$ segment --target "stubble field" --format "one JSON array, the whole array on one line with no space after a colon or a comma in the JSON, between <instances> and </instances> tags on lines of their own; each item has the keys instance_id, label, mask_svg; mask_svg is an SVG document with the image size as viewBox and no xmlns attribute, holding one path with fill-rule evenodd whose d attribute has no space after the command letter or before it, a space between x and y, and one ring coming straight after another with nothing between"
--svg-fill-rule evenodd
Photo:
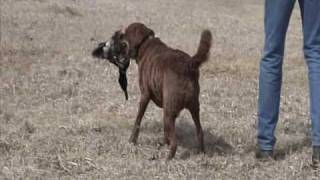
<instances>
[{"instance_id":1,"label":"stubble field","mask_svg":"<svg viewBox=\"0 0 320 180\"><path fill-rule=\"evenodd\" d=\"M303 59L300 14L297 6L292 17L287 40L280 120L277 129L276 161L262 163L255 160L258 80L258 68L263 46L263 2L252 0L161 0L134 0L94 0L90 1L70 0L1 0L0 5L0 127L0 179L291 179L318 179L320 172L311 168L310 127L307 70ZM170 46L180 49L190 54L194 54L198 46L201 31L207 27L213 32L213 45L209 62L202 66L200 82L201 90L201 120L205 133L206 154L196 154L196 146L195 129L190 115L186 112L181 113L176 123L178 142L178 149L174 161L165 161L167 147L159 147L158 143L163 138L162 111L151 102L142 122L142 126L137 147L127 142L136 116L139 97L137 66L132 61L129 71L129 101L125 100L117 82L117 69L110 63L92 58L90 52L98 43L110 37L114 31L135 21L143 22L155 31L156 35Z\"/></svg>"}]
</instances>

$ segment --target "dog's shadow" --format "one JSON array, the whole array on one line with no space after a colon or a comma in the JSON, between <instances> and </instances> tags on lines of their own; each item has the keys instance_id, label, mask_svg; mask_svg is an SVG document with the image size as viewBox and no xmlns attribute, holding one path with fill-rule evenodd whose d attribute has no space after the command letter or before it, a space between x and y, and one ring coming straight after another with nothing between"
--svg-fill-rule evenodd
<instances>
[{"instance_id":1,"label":"dog's shadow","mask_svg":"<svg viewBox=\"0 0 320 180\"><path fill-rule=\"evenodd\" d=\"M181 157L182 159L186 159L188 158L193 154L199 153L198 145L198 141L196 135L196 129L193 123L183 121L176 124L176 133L178 144L178 146L182 146L185 150L182 152ZM234 148L227 142L221 137L215 135L211 133L209 129L203 129L204 135L205 156L213 157L215 155L225 155L232 154L234 150Z\"/></svg>"}]
</instances>

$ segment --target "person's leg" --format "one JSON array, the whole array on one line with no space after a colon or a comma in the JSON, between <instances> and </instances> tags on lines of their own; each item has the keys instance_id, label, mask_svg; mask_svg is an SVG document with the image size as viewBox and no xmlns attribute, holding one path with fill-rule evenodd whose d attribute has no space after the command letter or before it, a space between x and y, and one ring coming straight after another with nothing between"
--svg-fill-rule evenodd
<instances>
[{"instance_id":1,"label":"person's leg","mask_svg":"<svg viewBox=\"0 0 320 180\"><path fill-rule=\"evenodd\" d=\"M310 101L312 126L312 146L320 146L320 0L299 0L301 11L303 23L304 45L304 52L309 72L309 77Z\"/></svg>"},{"instance_id":2,"label":"person's leg","mask_svg":"<svg viewBox=\"0 0 320 180\"><path fill-rule=\"evenodd\" d=\"M258 145L261 150L269 151L273 149L276 139L274 135L274 131L278 120L281 87L282 75L282 66L285 42L286 34L290 18L295 2L295 0L265 0L265 43L264 54L260 64L259 90L258 111Z\"/></svg>"}]
</instances>

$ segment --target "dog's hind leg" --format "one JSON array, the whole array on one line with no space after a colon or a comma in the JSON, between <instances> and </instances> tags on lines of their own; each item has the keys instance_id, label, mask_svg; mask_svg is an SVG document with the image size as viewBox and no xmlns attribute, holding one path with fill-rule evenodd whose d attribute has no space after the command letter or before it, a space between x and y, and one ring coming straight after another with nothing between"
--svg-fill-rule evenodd
<instances>
[{"instance_id":1,"label":"dog's hind leg","mask_svg":"<svg viewBox=\"0 0 320 180\"><path fill-rule=\"evenodd\" d=\"M140 127L141 121L142 119L148 104L150 100L149 96L145 95L141 95L139 106L139 108L135 123L133 128L132 133L130 137L129 142L136 144L138 136L139 136Z\"/></svg>"},{"instance_id":2,"label":"dog's hind leg","mask_svg":"<svg viewBox=\"0 0 320 180\"><path fill-rule=\"evenodd\" d=\"M196 127L197 138L198 142L199 150L200 152L204 152L204 149L203 130L201 126L199 114L199 104L198 102L194 104L191 104L193 105L189 108L188 108L192 116L192 118Z\"/></svg>"},{"instance_id":3,"label":"dog's hind leg","mask_svg":"<svg viewBox=\"0 0 320 180\"><path fill-rule=\"evenodd\" d=\"M163 144L166 145L170 145L170 135L169 137L170 133L171 125L169 118L170 119L169 115L165 115L167 114L165 112L163 117L164 129L164 133Z\"/></svg>"},{"instance_id":4,"label":"dog's hind leg","mask_svg":"<svg viewBox=\"0 0 320 180\"><path fill-rule=\"evenodd\" d=\"M170 146L170 151L168 156L167 159L170 160L174 157L177 149L177 143L175 129L175 120L177 116L176 113L168 112L165 109L164 112L164 135L165 143L169 144Z\"/></svg>"}]
</instances>

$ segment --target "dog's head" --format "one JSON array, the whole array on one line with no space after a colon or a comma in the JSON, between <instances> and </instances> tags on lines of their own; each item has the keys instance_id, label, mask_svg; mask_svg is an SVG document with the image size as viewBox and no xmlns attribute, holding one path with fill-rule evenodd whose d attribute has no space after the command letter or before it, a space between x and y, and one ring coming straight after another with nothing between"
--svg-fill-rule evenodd
<instances>
[{"instance_id":1,"label":"dog's head","mask_svg":"<svg viewBox=\"0 0 320 180\"><path fill-rule=\"evenodd\" d=\"M135 59L137 58L138 52L140 47L149 37L154 36L154 32L141 23L134 23L130 25L125 29L116 31L110 39L106 41L101 43L93 50L92 55L97 58L104 59L108 60L119 68L119 77L118 81L125 94L127 100L128 99L127 88L127 80L126 71L129 66L130 62L130 58Z\"/></svg>"},{"instance_id":2,"label":"dog's head","mask_svg":"<svg viewBox=\"0 0 320 180\"><path fill-rule=\"evenodd\" d=\"M131 23L126 29L124 35L124 37L127 41L129 45L129 54L130 58L136 59L138 55L138 52L141 46L145 41L151 37L154 37L154 31L145 26L144 24L140 23Z\"/></svg>"}]
</instances>

